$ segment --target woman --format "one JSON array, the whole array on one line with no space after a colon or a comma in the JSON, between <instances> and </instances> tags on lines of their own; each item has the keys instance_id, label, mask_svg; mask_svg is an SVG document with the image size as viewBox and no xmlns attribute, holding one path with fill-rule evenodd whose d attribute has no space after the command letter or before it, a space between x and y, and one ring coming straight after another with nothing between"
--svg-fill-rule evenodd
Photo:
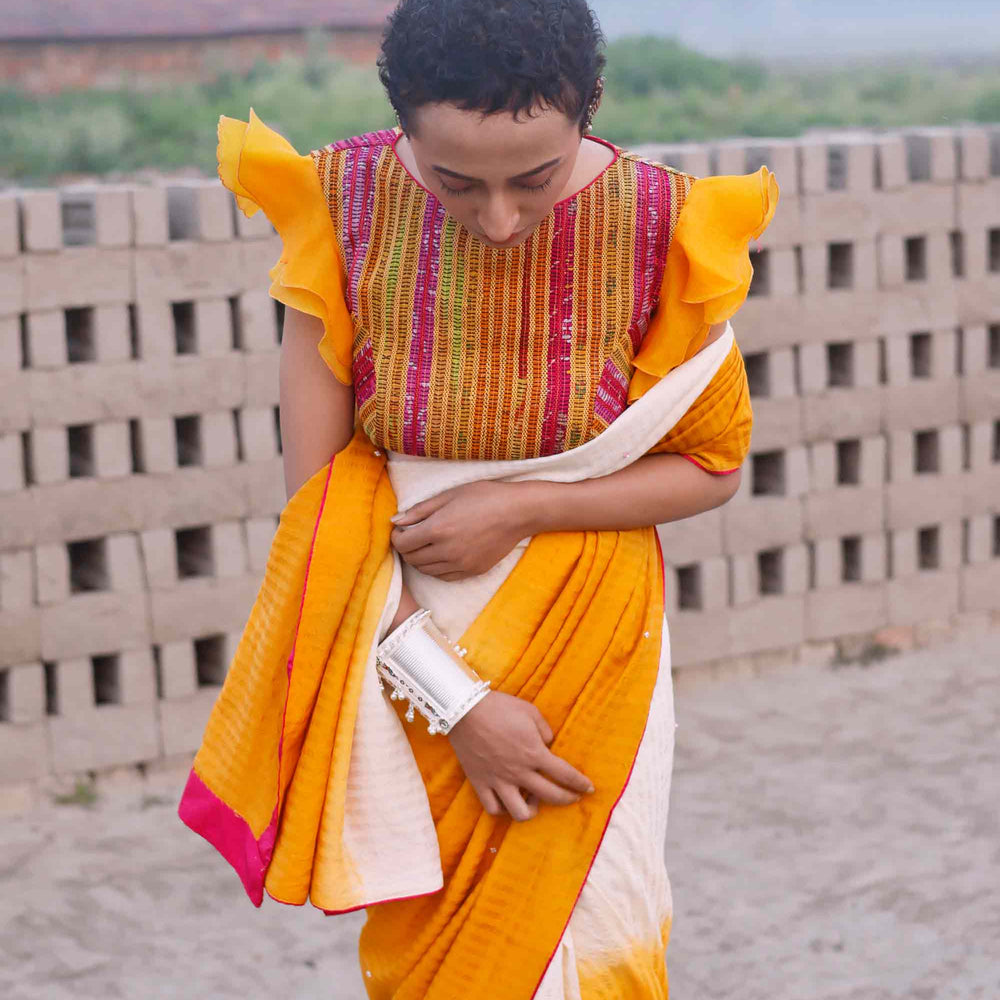
<instances>
[{"instance_id":1,"label":"woman","mask_svg":"<svg viewBox=\"0 0 1000 1000\"><path fill-rule=\"evenodd\" d=\"M359 950L371 998L666 998L664 952L671 919L669 884L662 860L674 730L661 560L653 526L718 507L737 491L751 423L744 367L727 321L743 301L752 275L747 248L772 219L778 192L771 172L701 180L641 159L587 133L601 96L602 38L585 0L402 0L387 27L379 70L401 125L300 156L256 118L220 121L219 175L248 215L263 207L284 241L271 293L287 305L280 371L283 449L288 496L261 589L192 771L179 812L236 867L251 898L313 904L330 913L369 908ZM427 692L447 671L468 697L441 708ZM457 645L428 640L426 613Z\"/></svg>"}]
</instances>

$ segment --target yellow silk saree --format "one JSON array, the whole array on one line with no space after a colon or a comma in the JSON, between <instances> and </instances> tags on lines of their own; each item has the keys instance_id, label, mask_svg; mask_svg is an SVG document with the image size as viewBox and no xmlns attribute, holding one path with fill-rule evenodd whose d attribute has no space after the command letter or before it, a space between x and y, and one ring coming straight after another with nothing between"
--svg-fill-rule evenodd
<instances>
[{"instance_id":1,"label":"yellow silk saree","mask_svg":"<svg viewBox=\"0 0 1000 1000\"><path fill-rule=\"evenodd\" d=\"M669 266L660 315L639 355L633 404L598 437L568 452L517 461L451 461L382 453L361 432L293 495L282 512L261 587L194 763L178 812L185 823L209 840L235 868L255 905L267 894L284 903L311 904L331 914L367 907L359 955L368 996L382 1000L667 998L665 948L673 912L663 859L674 729L668 637L663 616L663 568L655 530L549 533L525 540L491 571L470 580L449 584L403 566L389 544L391 515L451 487L484 479L577 481L616 472L651 450L680 450L705 462L739 466L749 442L749 409L743 365L731 331L702 349L709 325L727 319L743 301L750 278L745 241L766 227L778 196L764 173L741 178L754 223L712 257L697 224L722 216L707 184L701 189L713 210L696 213ZM467 652L468 663L496 689L534 702L556 733L551 749L590 777L597 791L570 807L541 806L537 818L522 824L485 814L445 738L403 721L403 709L379 690L374 650L394 617L404 580L418 601ZM314 287L335 277L312 260L308 283L298 280L290 235L282 231L287 253L272 273L276 297L334 323L328 305L337 295ZM241 173L220 171L246 211L263 202Z\"/></svg>"}]
</instances>

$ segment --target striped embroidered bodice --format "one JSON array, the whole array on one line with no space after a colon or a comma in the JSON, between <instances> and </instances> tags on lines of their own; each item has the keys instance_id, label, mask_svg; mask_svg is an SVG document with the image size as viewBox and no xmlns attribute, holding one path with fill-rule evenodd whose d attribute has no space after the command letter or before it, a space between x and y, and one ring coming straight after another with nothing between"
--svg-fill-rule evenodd
<instances>
[{"instance_id":1,"label":"striped embroidered bodice","mask_svg":"<svg viewBox=\"0 0 1000 1000\"><path fill-rule=\"evenodd\" d=\"M587 188L556 204L525 244L509 249L491 249L448 215L439 200L410 175L394 151L399 130L374 132L312 152L333 219L345 271L347 303L354 322L353 375L360 420L372 441L380 447L413 455L458 459L521 459L569 450L595 437L625 409L632 364L657 301L670 239L693 177L616 148L615 161Z\"/></svg>"}]
</instances>

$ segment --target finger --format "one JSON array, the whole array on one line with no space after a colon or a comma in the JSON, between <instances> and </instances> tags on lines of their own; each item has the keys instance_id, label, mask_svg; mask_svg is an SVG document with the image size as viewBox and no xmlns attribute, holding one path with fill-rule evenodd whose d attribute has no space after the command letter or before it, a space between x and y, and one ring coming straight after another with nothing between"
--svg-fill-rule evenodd
<instances>
[{"instance_id":1,"label":"finger","mask_svg":"<svg viewBox=\"0 0 1000 1000\"><path fill-rule=\"evenodd\" d=\"M589 793L594 790L592 782L585 775L563 759L545 748L542 762L538 765L539 769L562 786L581 793Z\"/></svg>"},{"instance_id":2,"label":"finger","mask_svg":"<svg viewBox=\"0 0 1000 1000\"><path fill-rule=\"evenodd\" d=\"M554 783L537 772L522 779L523 787L534 797L542 801L557 805L569 805L579 801L581 795Z\"/></svg>"},{"instance_id":3,"label":"finger","mask_svg":"<svg viewBox=\"0 0 1000 1000\"><path fill-rule=\"evenodd\" d=\"M391 532L390 540L393 547L402 554L414 551L430 543L429 532L422 523L405 529L396 528Z\"/></svg>"},{"instance_id":4,"label":"finger","mask_svg":"<svg viewBox=\"0 0 1000 1000\"><path fill-rule=\"evenodd\" d=\"M453 563L449 562L432 562L417 566L422 573L450 582L452 582L463 579L468 575L456 569Z\"/></svg>"},{"instance_id":5,"label":"finger","mask_svg":"<svg viewBox=\"0 0 1000 1000\"><path fill-rule=\"evenodd\" d=\"M500 800L492 789L488 787L481 787L473 786L480 801L486 813L492 816L499 816L503 814L505 810Z\"/></svg>"},{"instance_id":6,"label":"finger","mask_svg":"<svg viewBox=\"0 0 1000 1000\"><path fill-rule=\"evenodd\" d=\"M398 513L390 519L395 525L411 525L423 520L439 509L448 501L448 490Z\"/></svg>"},{"instance_id":7,"label":"finger","mask_svg":"<svg viewBox=\"0 0 1000 1000\"><path fill-rule=\"evenodd\" d=\"M434 509L429 501L425 501L398 513L390 518L391 522L398 526L405 526L415 524L425 519Z\"/></svg>"},{"instance_id":8,"label":"finger","mask_svg":"<svg viewBox=\"0 0 1000 1000\"><path fill-rule=\"evenodd\" d=\"M548 745L553 741L554 735L552 730L544 716L536 707L534 715L536 725L543 741Z\"/></svg>"},{"instance_id":9,"label":"finger","mask_svg":"<svg viewBox=\"0 0 1000 1000\"><path fill-rule=\"evenodd\" d=\"M515 821L524 822L534 817L537 813L537 805L532 806L525 802L518 788L512 785L501 784L494 787L496 792L507 811Z\"/></svg>"},{"instance_id":10,"label":"finger","mask_svg":"<svg viewBox=\"0 0 1000 1000\"><path fill-rule=\"evenodd\" d=\"M406 560L411 566L431 575L440 575L444 573L459 572L454 563L443 556L438 546L428 545L406 556Z\"/></svg>"}]
</instances>

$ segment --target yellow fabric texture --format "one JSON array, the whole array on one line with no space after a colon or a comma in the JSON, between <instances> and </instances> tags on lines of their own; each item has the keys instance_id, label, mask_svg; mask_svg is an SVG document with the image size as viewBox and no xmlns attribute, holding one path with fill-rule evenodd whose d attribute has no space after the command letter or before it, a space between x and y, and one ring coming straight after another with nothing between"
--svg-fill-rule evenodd
<instances>
[{"instance_id":1,"label":"yellow fabric texture","mask_svg":"<svg viewBox=\"0 0 1000 1000\"><path fill-rule=\"evenodd\" d=\"M753 174L698 178L688 193L668 253L658 304L634 363L636 370L629 388L630 402L640 397L663 376L701 349L711 326L729 320L744 302L754 273L747 249L750 241L759 237L770 223L777 207L780 192L774 175L766 166Z\"/></svg>"},{"instance_id":2,"label":"yellow fabric texture","mask_svg":"<svg viewBox=\"0 0 1000 1000\"><path fill-rule=\"evenodd\" d=\"M717 474L732 472L741 466L749 451L752 428L752 410L744 361L738 346L734 343L722 366L676 426L653 449L649 453L671 453L685 455L707 471Z\"/></svg>"},{"instance_id":3,"label":"yellow fabric texture","mask_svg":"<svg viewBox=\"0 0 1000 1000\"><path fill-rule=\"evenodd\" d=\"M533 701L557 734L551 749L591 776L597 791L572 808L543 807L531 825L485 814L446 739L428 735L424 726L405 727L427 789L441 850L446 888L427 896L372 906L362 940L362 961L373 974L366 982L371 997L449 999L459 995L486 996L500 976L514 996L531 995L567 922L637 752L658 670L663 609L662 579L654 529L628 531L550 533L536 537L506 582L461 639L471 665L499 690ZM396 509L384 462L361 433L292 497L282 514L260 591L194 764L203 784L261 834L278 814L277 838L264 885L278 900L340 910L363 903L341 841L352 736L363 668L388 587L389 519ZM532 929L506 936L506 928Z\"/></svg>"},{"instance_id":4,"label":"yellow fabric texture","mask_svg":"<svg viewBox=\"0 0 1000 1000\"><path fill-rule=\"evenodd\" d=\"M453 1000L457 996L492 997L499 981L509 997L531 996L563 931L615 804L623 791L642 735L658 670L663 608L662 575L654 529L618 532L556 532L537 536L500 590L461 639L471 665L499 689L537 704L557 735L551 748L592 778L597 791L572 807L542 807L536 819L523 825L485 814L446 740L417 725L404 726L425 783L440 844L446 886L431 895L372 906L360 943L369 997L390 1000ZM277 819L277 837L264 885L278 899L337 911L361 904L351 863L341 844L348 768L363 667L388 590L390 517L397 509L384 462L360 431L350 445L299 489L282 512L261 588L194 764L201 781L260 835ZM313 164L250 113L250 123L223 118L219 127L219 176L249 216L262 207L282 237L285 250L272 272L274 297L324 321L323 357L342 381L350 382L352 322L343 299L344 277L330 220ZM701 347L709 326L730 316L744 298L752 272L746 254L747 240L767 226L778 198L772 175L763 170L747 178L711 178L696 182L680 219L656 315L637 360L634 398ZM722 470L745 452L749 413L742 360L735 348L710 386L660 447L685 451ZM622 991L585 994L585 1000L632 997L629 984L642 982L660 996L662 954L650 954L622 972Z\"/></svg>"},{"instance_id":5,"label":"yellow fabric texture","mask_svg":"<svg viewBox=\"0 0 1000 1000\"><path fill-rule=\"evenodd\" d=\"M311 892L317 905L336 910L360 903L353 891L355 876L341 846L347 774L363 671L390 583L389 535L396 502L384 465L362 434L300 488L285 506L270 550L265 575L194 762L194 770L211 791L247 821L256 838L262 836L276 812L281 820L265 883L268 893L285 902L303 904ZM294 650L294 668L289 676L288 664Z\"/></svg>"},{"instance_id":6,"label":"yellow fabric texture","mask_svg":"<svg viewBox=\"0 0 1000 1000\"><path fill-rule=\"evenodd\" d=\"M585 1000L632 1000L637 998L660 1000L669 996L668 972L662 957L668 946L672 921L669 917L660 930L660 941L654 945L643 943L635 945L629 953L616 956L612 962L597 960L578 960L578 973L581 997Z\"/></svg>"},{"instance_id":7,"label":"yellow fabric texture","mask_svg":"<svg viewBox=\"0 0 1000 1000\"><path fill-rule=\"evenodd\" d=\"M251 108L248 123L222 116L218 126L218 174L223 184L235 195L238 206L248 218L262 208L283 241L283 254L270 272L272 296L287 305L322 320L325 333L319 345L320 353L337 378L344 384L352 384L352 320L344 299L345 274L322 188L311 157L298 154L288 141L264 124Z\"/></svg>"},{"instance_id":8,"label":"yellow fabric texture","mask_svg":"<svg viewBox=\"0 0 1000 1000\"><path fill-rule=\"evenodd\" d=\"M406 731L426 785L440 843L445 885L441 893L371 908L361 938L361 965L373 973L366 983L370 997L398 1000L495 996L496 983L503 983L506 997L530 997L566 925L613 807L623 790L641 739L659 663L663 607L662 577L654 530L554 533L536 536L504 585L461 639L473 667L499 690L534 702L557 734L551 749L588 775L597 791L571 807L542 806L537 817L525 825L486 815L447 741L427 735L425 727L408 727Z\"/></svg>"},{"instance_id":9,"label":"yellow fabric texture","mask_svg":"<svg viewBox=\"0 0 1000 1000\"><path fill-rule=\"evenodd\" d=\"M699 178L689 192L668 251L659 300L642 345L634 360L635 370L629 389L629 401L635 401L672 369L700 351L712 326L729 320L744 302L754 273L747 248L751 240L759 238L773 218L779 199L779 188L773 173L763 166L758 172L746 175ZM685 454L705 470L716 474L736 471L749 453L753 415L745 368L739 347L735 344L726 361L680 422L650 451Z\"/></svg>"}]
</instances>

